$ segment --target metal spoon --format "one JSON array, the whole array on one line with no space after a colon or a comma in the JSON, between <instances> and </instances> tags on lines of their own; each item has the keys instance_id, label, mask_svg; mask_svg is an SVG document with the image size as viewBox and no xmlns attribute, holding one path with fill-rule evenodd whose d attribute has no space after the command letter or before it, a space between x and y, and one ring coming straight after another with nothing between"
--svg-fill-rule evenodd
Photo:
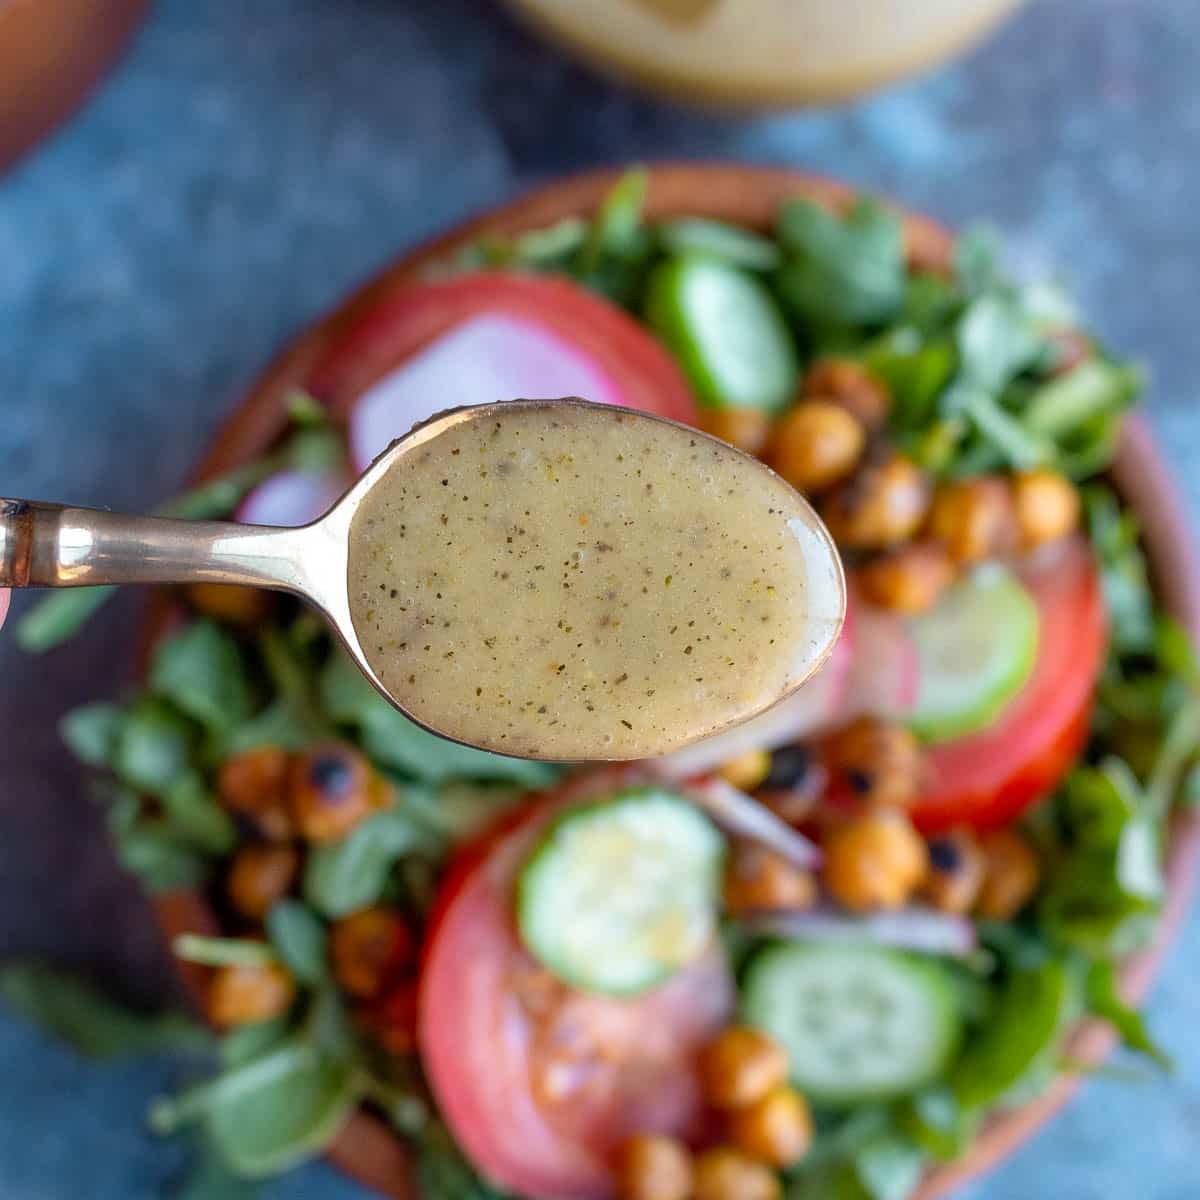
<instances>
[{"instance_id":1,"label":"metal spoon","mask_svg":"<svg viewBox=\"0 0 1200 1200\"><path fill-rule=\"evenodd\" d=\"M514 401L453 410L437 415L392 444L324 517L303 528L281 528L115 514L110 512L22 500L0 499L0 587L69 587L133 583L169 584L208 583L262 587L295 594L318 608L325 616L356 663L381 694L413 721L441 737L471 745L468 730L438 726L391 695L356 630L348 590L350 528L365 499L381 480L442 435L469 422L496 422L518 409L563 405L582 407L625 421L650 421L678 429L682 438L711 440L727 454L740 453L690 428L658 417L571 399L559 401ZM798 673L781 690L750 711L722 712L707 734L752 717L796 689L820 666L836 641L845 613L845 585L835 547L814 515L803 543L806 564L826 581ZM580 445L573 453L584 458L588 447ZM619 758L629 756L611 752L594 757ZM768 468L740 455L766 473ZM525 749L519 756L541 757ZM662 750L683 744L677 740Z\"/></svg>"}]
</instances>

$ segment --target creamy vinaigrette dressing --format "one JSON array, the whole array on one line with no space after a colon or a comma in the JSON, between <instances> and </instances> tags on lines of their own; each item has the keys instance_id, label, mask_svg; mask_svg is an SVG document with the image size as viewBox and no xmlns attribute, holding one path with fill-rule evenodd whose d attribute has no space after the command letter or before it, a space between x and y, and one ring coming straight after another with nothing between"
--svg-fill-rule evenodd
<instances>
[{"instance_id":1,"label":"creamy vinaigrette dressing","mask_svg":"<svg viewBox=\"0 0 1200 1200\"><path fill-rule=\"evenodd\" d=\"M501 415L455 424L400 459L366 494L350 528L348 585L351 616L364 653L392 697L430 727L501 753L558 760L635 758L663 753L759 711L813 669L829 650L841 621L843 594L838 559L811 509L788 485L747 456L703 434L615 409L552 401L505 406Z\"/></svg>"}]
</instances>

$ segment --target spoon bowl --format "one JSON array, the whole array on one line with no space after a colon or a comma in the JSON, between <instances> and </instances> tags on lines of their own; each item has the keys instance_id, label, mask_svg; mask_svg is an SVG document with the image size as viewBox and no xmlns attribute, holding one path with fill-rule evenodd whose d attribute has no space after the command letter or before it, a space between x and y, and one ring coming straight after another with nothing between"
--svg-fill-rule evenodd
<instances>
[{"instance_id":1,"label":"spoon bowl","mask_svg":"<svg viewBox=\"0 0 1200 1200\"><path fill-rule=\"evenodd\" d=\"M847 602L844 575L833 542L808 504L764 464L725 443L665 418L574 399L515 401L448 410L417 426L390 446L324 516L303 528L283 528L130 516L19 500L0 500L0 586L68 587L125 583L205 583L263 587L295 594L321 610L364 675L406 717L443 738L512 756L556 760L618 760L664 754L751 718L793 692L825 662L840 632ZM480 490L473 515L457 508L461 476ZM385 528L385 541L360 552L377 518ZM518 502L531 529L502 524ZM374 613L392 601L400 609L384 627ZM679 559L696 577L671 588ZM429 470L442 477L424 495L416 490ZM458 596L457 627L451 636L448 605ZM587 728L610 718L606 733L591 735ZM400 546L408 527L426 532ZM471 630L483 620L491 636ZM422 635L410 648L408 629Z\"/></svg>"}]
</instances>

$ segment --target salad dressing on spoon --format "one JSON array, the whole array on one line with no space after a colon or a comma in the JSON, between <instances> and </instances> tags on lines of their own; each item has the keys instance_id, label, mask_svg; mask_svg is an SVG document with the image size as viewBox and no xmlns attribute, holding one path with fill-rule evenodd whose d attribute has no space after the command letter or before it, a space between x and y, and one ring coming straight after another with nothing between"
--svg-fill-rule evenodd
<instances>
[{"instance_id":1,"label":"salad dressing on spoon","mask_svg":"<svg viewBox=\"0 0 1200 1200\"><path fill-rule=\"evenodd\" d=\"M366 675L403 712L435 733L492 751L548 760L629 759L665 753L755 715L799 686L824 661L839 633L845 607L844 580L833 543L805 501L768 468L727 444L685 426L629 410L571 400L510 402L442 413L392 445L324 518L300 530L131 517L17 501L0 501L0 585L70 586L99 583L208 581L273 587L302 595L323 610Z\"/></svg>"}]
</instances>

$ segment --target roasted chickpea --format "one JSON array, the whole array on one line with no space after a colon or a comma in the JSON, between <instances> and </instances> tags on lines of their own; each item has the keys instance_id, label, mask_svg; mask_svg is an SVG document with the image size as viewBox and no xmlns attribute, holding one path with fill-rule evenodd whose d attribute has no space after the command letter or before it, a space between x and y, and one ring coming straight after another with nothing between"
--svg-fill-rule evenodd
<instances>
[{"instance_id":1,"label":"roasted chickpea","mask_svg":"<svg viewBox=\"0 0 1200 1200\"><path fill-rule=\"evenodd\" d=\"M377 906L357 912L335 922L330 931L330 950L334 976L341 987L350 995L365 998L377 996L392 984L412 962L414 951L413 939L407 924L398 912Z\"/></svg>"},{"instance_id":2,"label":"roasted chickpea","mask_svg":"<svg viewBox=\"0 0 1200 1200\"><path fill-rule=\"evenodd\" d=\"M1043 469L1018 473L1013 481L1017 520L1022 544L1028 550L1066 536L1074 530L1078 524L1081 504L1078 492L1074 485L1063 476L1051 470Z\"/></svg>"},{"instance_id":3,"label":"roasted chickpea","mask_svg":"<svg viewBox=\"0 0 1200 1200\"><path fill-rule=\"evenodd\" d=\"M1039 864L1034 851L1025 839L1012 829L999 829L984 835L980 843L985 862L985 873L975 910L980 917L995 920L1009 920L1033 897L1039 878Z\"/></svg>"},{"instance_id":4,"label":"roasted chickpea","mask_svg":"<svg viewBox=\"0 0 1200 1200\"><path fill-rule=\"evenodd\" d=\"M186 590L187 600L198 612L227 624L246 626L259 624L269 616L273 608L274 598L271 593L263 589L233 585L207 584L192 584Z\"/></svg>"},{"instance_id":5,"label":"roasted chickpea","mask_svg":"<svg viewBox=\"0 0 1200 1200\"><path fill-rule=\"evenodd\" d=\"M699 426L706 432L751 454L758 455L766 445L770 428L770 418L764 410L753 408L701 408L699 412Z\"/></svg>"},{"instance_id":6,"label":"roasted chickpea","mask_svg":"<svg viewBox=\"0 0 1200 1200\"><path fill-rule=\"evenodd\" d=\"M325 743L296 756L288 774L287 799L295 825L308 841L321 842L336 840L346 835L371 813L371 771L364 757L352 747L342 743Z\"/></svg>"},{"instance_id":7,"label":"roasted chickpea","mask_svg":"<svg viewBox=\"0 0 1200 1200\"><path fill-rule=\"evenodd\" d=\"M926 867L926 846L905 814L899 810L882 808L872 810L833 828L825 842L824 881L829 892L840 904L854 911L898 908L908 900L924 876Z\"/></svg>"},{"instance_id":8,"label":"roasted chickpea","mask_svg":"<svg viewBox=\"0 0 1200 1200\"><path fill-rule=\"evenodd\" d=\"M929 509L931 486L928 476L909 459L897 453L888 451L866 463L855 476L828 495L820 507L821 513L834 539L842 546L859 550L883 549L905 542L913 536L925 519Z\"/></svg>"},{"instance_id":9,"label":"roasted chickpea","mask_svg":"<svg viewBox=\"0 0 1200 1200\"><path fill-rule=\"evenodd\" d=\"M953 256L952 243L948 242L942 229L931 222L915 219L905 222L903 229L903 247L906 265L910 273L930 275L949 279L953 273Z\"/></svg>"},{"instance_id":10,"label":"roasted chickpea","mask_svg":"<svg viewBox=\"0 0 1200 1200\"><path fill-rule=\"evenodd\" d=\"M850 793L860 801L873 805L904 805L911 801L920 790L925 774L925 758L916 737L902 725L863 715L831 736L828 742L829 764L845 782Z\"/></svg>"},{"instance_id":11,"label":"roasted chickpea","mask_svg":"<svg viewBox=\"0 0 1200 1200\"><path fill-rule=\"evenodd\" d=\"M723 889L725 907L734 914L761 910L800 909L810 907L816 901L817 887L812 874L794 865L778 854L753 843L745 842L735 846L726 865Z\"/></svg>"},{"instance_id":12,"label":"roasted chickpea","mask_svg":"<svg viewBox=\"0 0 1200 1200\"><path fill-rule=\"evenodd\" d=\"M807 492L821 491L844 479L854 470L861 458L866 444L866 433L861 423L840 405L822 400L805 400L778 421L771 431L766 450L767 461L785 479L799 490Z\"/></svg>"},{"instance_id":13,"label":"roasted chickpea","mask_svg":"<svg viewBox=\"0 0 1200 1200\"><path fill-rule=\"evenodd\" d=\"M280 747L263 746L234 756L226 760L219 769L216 784L219 803L229 811L250 820L265 837L281 839L291 836L292 822L285 803L286 792L285 785L289 761L289 754Z\"/></svg>"},{"instance_id":14,"label":"roasted chickpea","mask_svg":"<svg viewBox=\"0 0 1200 1200\"><path fill-rule=\"evenodd\" d=\"M766 750L751 750L726 761L718 768L717 775L741 791L750 792L759 786L767 777L771 769L771 756Z\"/></svg>"},{"instance_id":15,"label":"roasted chickpea","mask_svg":"<svg viewBox=\"0 0 1200 1200\"><path fill-rule=\"evenodd\" d=\"M227 966L216 968L210 984L208 994L208 1013L212 1022L222 1028L269 1020L284 1013L289 1008L295 995L295 985L287 971L278 964Z\"/></svg>"},{"instance_id":16,"label":"roasted chickpea","mask_svg":"<svg viewBox=\"0 0 1200 1200\"><path fill-rule=\"evenodd\" d=\"M943 544L954 561L961 564L972 563L1011 551L1017 543L1017 521L1013 494L1007 480L999 476L981 476L948 483L938 488L930 513L929 534Z\"/></svg>"},{"instance_id":17,"label":"roasted chickpea","mask_svg":"<svg viewBox=\"0 0 1200 1200\"><path fill-rule=\"evenodd\" d=\"M232 860L227 881L227 892L234 907L243 915L260 921L276 901L288 893L295 879L299 866L299 854L293 846L281 843L244 846L238 851Z\"/></svg>"},{"instance_id":18,"label":"roasted chickpea","mask_svg":"<svg viewBox=\"0 0 1200 1200\"><path fill-rule=\"evenodd\" d=\"M693 1200L779 1200L781 1189L779 1179L771 1168L733 1149L721 1147L705 1151L695 1160Z\"/></svg>"},{"instance_id":19,"label":"roasted chickpea","mask_svg":"<svg viewBox=\"0 0 1200 1200\"><path fill-rule=\"evenodd\" d=\"M894 549L874 559L857 573L857 580L865 598L878 606L907 614L926 612L934 605L954 579L955 568L945 547L933 540L924 540Z\"/></svg>"},{"instance_id":20,"label":"roasted chickpea","mask_svg":"<svg viewBox=\"0 0 1200 1200\"><path fill-rule=\"evenodd\" d=\"M931 839L928 845L928 865L926 874L919 890L920 895L938 908L951 913L962 914L968 912L976 902L984 881L986 866L984 855L973 835L966 831L957 831Z\"/></svg>"},{"instance_id":21,"label":"roasted chickpea","mask_svg":"<svg viewBox=\"0 0 1200 1200\"><path fill-rule=\"evenodd\" d=\"M890 396L886 385L859 363L845 359L828 358L816 362L803 377L801 388L801 399L818 399L839 405L852 414L869 434L879 433L886 423L890 407Z\"/></svg>"},{"instance_id":22,"label":"roasted chickpea","mask_svg":"<svg viewBox=\"0 0 1200 1200\"><path fill-rule=\"evenodd\" d=\"M788 1068L786 1052L773 1039L757 1030L743 1026L734 1026L725 1030L707 1046L700 1059L700 1077L705 1097L713 1107L725 1109L741 1108L754 1102L785 1082Z\"/></svg>"},{"instance_id":23,"label":"roasted chickpea","mask_svg":"<svg viewBox=\"0 0 1200 1200\"><path fill-rule=\"evenodd\" d=\"M750 1157L781 1169L793 1166L803 1158L811 1145L813 1130L811 1114L804 1097L790 1087L779 1087L749 1106L735 1111L729 1117L729 1138L736 1148Z\"/></svg>"},{"instance_id":24,"label":"roasted chickpea","mask_svg":"<svg viewBox=\"0 0 1200 1200\"><path fill-rule=\"evenodd\" d=\"M638 1135L629 1139L622 1148L618 1171L618 1195L621 1200L688 1200L692 1193L693 1174L691 1154L685 1145L671 1137L656 1135Z\"/></svg>"},{"instance_id":25,"label":"roasted chickpea","mask_svg":"<svg viewBox=\"0 0 1200 1200\"><path fill-rule=\"evenodd\" d=\"M375 1042L386 1052L399 1058L414 1054L417 1047L419 996L416 981L409 979L398 984L389 992L360 1011L361 1022Z\"/></svg>"}]
</instances>

